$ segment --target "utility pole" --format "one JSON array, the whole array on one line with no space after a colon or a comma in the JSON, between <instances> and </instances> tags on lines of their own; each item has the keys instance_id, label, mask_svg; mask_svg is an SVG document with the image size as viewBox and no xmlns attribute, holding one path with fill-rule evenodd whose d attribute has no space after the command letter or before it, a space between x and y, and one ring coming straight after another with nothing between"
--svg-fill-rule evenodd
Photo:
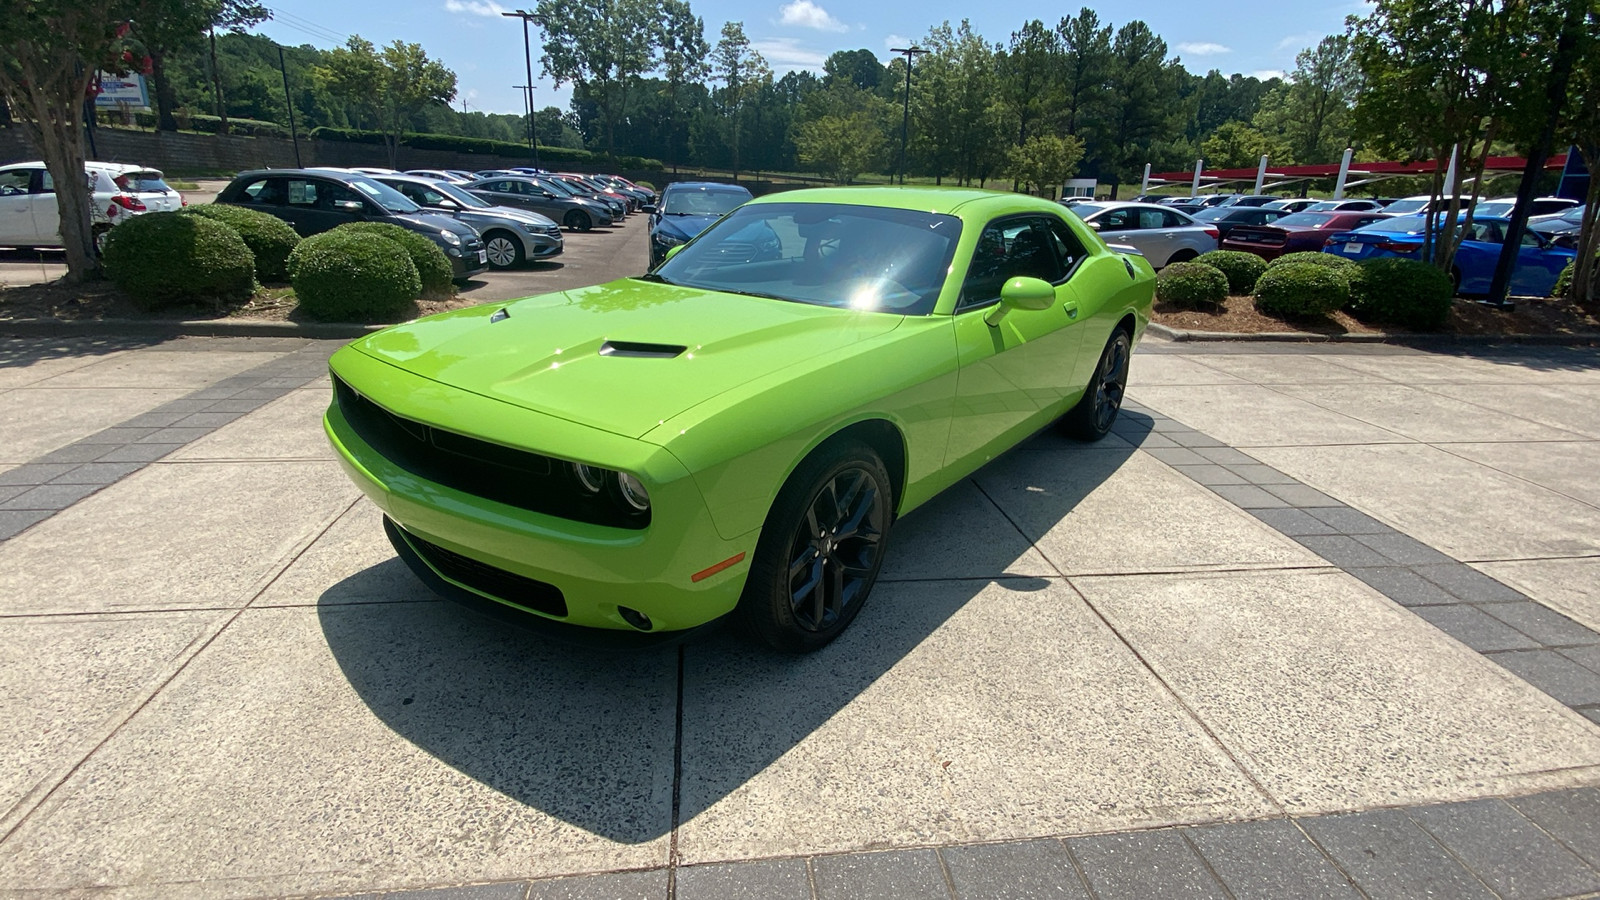
<instances>
[{"instance_id":1,"label":"utility pole","mask_svg":"<svg viewBox=\"0 0 1600 900\"><path fill-rule=\"evenodd\" d=\"M528 114L528 143L534 167L540 169L540 164L536 140L536 127L534 121L533 84L531 65L531 48L529 28L529 21L538 21L542 26L546 23L543 16L524 10L501 13L504 17L521 18L524 34L526 78L526 106Z\"/></svg>"},{"instance_id":2,"label":"utility pole","mask_svg":"<svg viewBox=\"0 0 1600 900\"><path fill-rule=\"evenodd\" d=\"M283 47L281 45L277 47L280 60L280 70L282 77L286 100L286 105L290 123L297 168L303 168L298 140L297 128L295 123L293 103L286 72Z\"/></svg>"},{"instance_id":3,"label":"utility pole","mask_svg":"<svg viewBox=\"0 0 1600 900\"><path fill-rule=\"evenodd\" d=\"M906 57L906 74L902 131L902 139L897 168L898 182L903 186L905 173L905 159L908 140L909 118L909 95L914 57L919 54L924 54L932 52L914 45L906 48L891 48L891 53L902 54Z\"/></svg>"}]
</instances>

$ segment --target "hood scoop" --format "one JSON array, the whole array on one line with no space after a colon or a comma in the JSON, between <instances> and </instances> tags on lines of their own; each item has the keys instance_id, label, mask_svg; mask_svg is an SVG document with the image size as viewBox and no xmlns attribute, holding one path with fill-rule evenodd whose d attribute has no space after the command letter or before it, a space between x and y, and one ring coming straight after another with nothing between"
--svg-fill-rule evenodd
<instances>
[{"instance_id":1,"label":"hood scoop","mask_svg":"<svg viewBox=\"0 0 1600 900\"><path fill-rule=\"evenodd\" d=\"M678 345L607 340L598 351L600 356L666 359L674 358L686 352L687 346Z\"/></svg>"}]
</instances>

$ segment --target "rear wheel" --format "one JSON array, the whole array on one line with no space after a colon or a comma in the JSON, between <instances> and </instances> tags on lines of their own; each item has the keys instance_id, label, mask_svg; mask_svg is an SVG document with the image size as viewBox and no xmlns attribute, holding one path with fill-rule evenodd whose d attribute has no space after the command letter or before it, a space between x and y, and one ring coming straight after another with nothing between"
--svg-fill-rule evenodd
<instances>
[{"instance_id":1,"label":"rear wheel","mask_svg":"<svg viewBox=\"0 0 1600 900\"><path fill-rule=\"evenodd\" d=\"M581 210L571 210L564 216L563 223L569 230L586 232L592 229L592 221L589 215Z\"/></svg>"},{"instance_id":2,"label":"rear wheel","mask_svg":"<svg viewBox=\"0 0 1600 900\"><path fill-rule=\"evenodd\" d=\"M494 267L502 269L514 267L521 264L524 259L524 252L520 241L505 231L492 231L485 235L485 250L488 262Z\"/></svg>"},{"instance_id":3,"label":"rear wheel","mask_svg":"<svg viewBox=\"0 0 1600 900\"><path fill-rule=\"evenodd\" d=\"M736 615L750 631L777 650L797 653L818 650L838 636L860 611L876 579L883 559L893 510L893 492L887 471L876 452L856 440L825 447L802 463L782 489L767 518Z\"/></svg>"},{"instance_id":4,"label":"rear wheel","mask_svg":"<svg viewBox=\"0 0 1600 900\"><path fill-rule=\"evenodd\" d=\"M1462 275L1460 269L1453 266L1450 273L1452 284L1453 296L1459 295L1461 290Z\"/></svg>"},{"instance_id":5,"label":"rear wheel","mask_svg":"<svg viewBox=\"0 0 1600 900\"><path fill-rule=\"evenodd\" d=\"M1103 351L1092 380L1081 399L1063 420L1063 426L1069 435L1080 440L1092 442L1100 440L1108 434L1119 413L1125 394L1131 351L1131 337L1125 329L1119 328L1111 337Z\"/></svg>"},{"instance_id":6,"label":"rear wheel","mask_svg":"<svg viewBox=\"0 0 1600 900\"><path fill-rule=\"evenodd\" d=\"M1168 265L1173 263L1193 261L1198 255L1193 249L1184 249L1175 253L1168 261Z\"/></svg>"}]
</instances>

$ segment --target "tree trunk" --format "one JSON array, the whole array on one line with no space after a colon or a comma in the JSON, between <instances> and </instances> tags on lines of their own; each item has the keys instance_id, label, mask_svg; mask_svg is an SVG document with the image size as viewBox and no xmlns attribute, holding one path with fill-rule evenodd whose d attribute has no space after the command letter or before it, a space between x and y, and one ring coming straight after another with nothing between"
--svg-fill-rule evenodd
<instances>
[{"instance_id":1,"label":"tree trunk","mask_svg":"<svg viewBox=\"0 0 1600 900\"><path fill-rule=\"evenodd\" d=\"M1595 147L1593 152L1586 151L1582 154L1590 173L1590 178L1575 261L1572 283L1567 297L1580 302L1592 302L1600 299L1600 264L1595 259L1600 252L1600 147Z\"/></svg>"},{"instance_id":2,"label":"tree trunk","mask_svg":"<svg viewBox=\"0 0 1600 900\"><path fill-rule=\"evenodd\" d=\"M87 71L71 76L40 76L31 66L21 67L27 89L0 78L23 126L38 149L55 186L67 272L64 281L70 284L87 280L97 269L97 257L91 226L90 198L85 175L83 144L83 102L92 74Z\"/></svg>"},{"instance_id":3,"label":"tree trunk","mask_svg":"<svg viewBox=\"0 0 1600 900\"><path fill-rule=\"evenodd\" d=\"M229 133L226 106L217 56L214 25L209 29L210 47L210 57L214 91L215 110L219 120L219 124L217 133L225 135Z\"/></svg>"},{"instance_id":4,"label":"tree trunk","mask_svg":"<svg viewBox=\"0 0 1600 900\"><path fill-rule=\"evenodd\" d=\"M162 131L174 132L178 130L178 124L173 113L176 102L175 90L165 70L165 52L151 49L150 53L151 63L151 77L154 84L157 113L157 130Z\"/></svg>"}]
</instances>

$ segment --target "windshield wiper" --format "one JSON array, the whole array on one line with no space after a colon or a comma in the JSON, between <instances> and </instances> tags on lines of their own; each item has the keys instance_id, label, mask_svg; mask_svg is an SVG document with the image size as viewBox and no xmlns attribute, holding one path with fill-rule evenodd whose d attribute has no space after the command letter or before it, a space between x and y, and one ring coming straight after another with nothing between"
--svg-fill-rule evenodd
<instances>
[{"instance_id":1,"label":"windshield wiper","mask_svg":"<svg viewBox=\"0 0 1600 900\"><path fill-rule=\"evenodd\" d=\"M648 282L672 285L677 285L677 283L669 280L662 276L656 273L648 273L638 276L634 276L635 279Z\"/></svg>"}]
</instances>

